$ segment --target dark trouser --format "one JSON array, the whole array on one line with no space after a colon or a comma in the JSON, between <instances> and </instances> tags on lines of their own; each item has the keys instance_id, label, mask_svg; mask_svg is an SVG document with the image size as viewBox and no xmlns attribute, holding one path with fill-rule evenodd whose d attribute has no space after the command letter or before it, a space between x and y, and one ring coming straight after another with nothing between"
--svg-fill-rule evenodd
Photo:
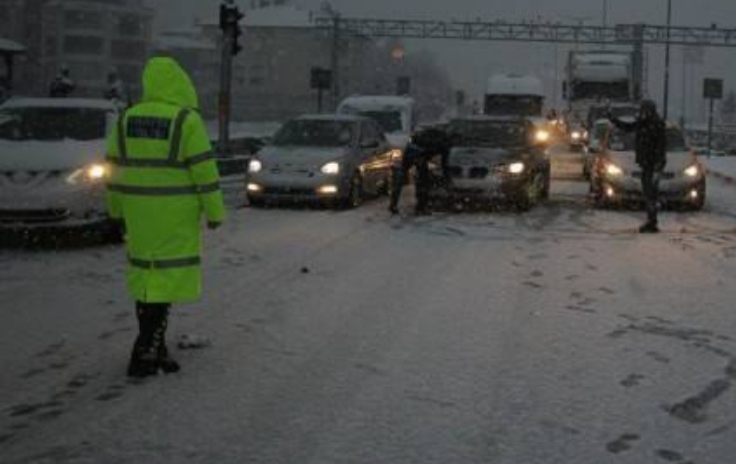
<instances>
[{"instance_id":1,"label":"dark trouser","mask_svg":"<svg viewBox=\"0 0 736 464\"><path fill-rule=\"evenodd\" d=\"M642 174L642 183L643 195L647 213L647 223L651 225L658 225L658 220L657 215L658 211L659 179L654 170L649 168L644 168Z\"/></svg>"},{"instance_id":2,"label":"dark trouser","mask_svg":"<svg viewBox=\"0 0 736 464\"><path fill-rule=\"evenodd\" d=\"M429 160L424 156L414 158L405 155L400 168L393 168L392 173L392 188L390 202L390 208L393 210L397 209L404 186L409 172L412 167L416 167L416 183L415 187L416 203L416 208L417 212L426 212L428 207L429 193L431 186L431 175L429 167Z\"/></svg>"}]
</instances>

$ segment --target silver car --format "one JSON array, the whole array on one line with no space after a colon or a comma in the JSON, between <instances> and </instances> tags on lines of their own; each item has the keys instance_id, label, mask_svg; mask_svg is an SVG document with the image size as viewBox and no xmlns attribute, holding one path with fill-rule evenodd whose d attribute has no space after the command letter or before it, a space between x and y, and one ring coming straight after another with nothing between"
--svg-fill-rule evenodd
<instances>
[{"instance_id":1,"label":"silver car","mask_svg":"<svg viewBox=\"0 0 736 464\"><path fill-rule=\"evenodd\" d=\"M591 172L590 188L596 205L600 206L617 205L628 201L639 202L643 200L641 177L642 171L635 161L635 134L620 131L609 125L601 150L596 154ZM661 176L659 186L659 197L662 202L669 205L684 206L698 210L703 208L706 198L706 171L695 152L687 147L682 130L677 126L670 124L667 128L667 164Z\"/></svg>"},{"instance_id":2,"label":"silver car","mask_svg":"<svg viewBox=\"0 0 736 464\"><path fill-rule=\"evenodd\" d=\"M250 162L246 179L247 196L251 205L260 206L270 201L313 201L346 208L357 207L362 203L365 195L377 195L389 190L391 175L391 160L393 152L380 125L374 120L359 116L339 115L307 115L289 121L275 134L272 143L263 148Z\"/></svg>"},{"instance_id":3,"label":"silver car","mask_svg":"<svg viewBox=\"0 0 736 464\"><path fill-rule=\"evenodd\" d=\"M118 113L114 105L106 100L61 99L13 99L0 106L0 206L0 229L84 228L88 226L107 225L105 201L105 183L109 169L105 163L105 138Z\"/></svg>"}]
</instances>

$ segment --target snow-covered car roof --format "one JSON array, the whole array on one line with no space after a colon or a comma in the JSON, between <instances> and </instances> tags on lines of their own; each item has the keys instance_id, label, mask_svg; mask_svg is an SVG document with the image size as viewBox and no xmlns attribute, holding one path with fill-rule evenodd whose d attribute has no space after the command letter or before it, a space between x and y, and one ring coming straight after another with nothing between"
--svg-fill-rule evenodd
<instances>
[{"instance_id":1,"label":"snow-covered car roof","mask_svg":"<svg viewBox=\"0 0 736 464\"><path fill-rule=\"evenodd\" d=\"M542 81L538 78L530 75L508 74L502 74L491 76L488 82L487 93L491 95L522 95L545 96L543 89Z\"/></svg>"},{"instance_id":2,"label":"snow-covered car roof","mask_svg":"<svg viewBox=\"0 0 736 464\"><path fill-rule=\"evenodd\" d=\"M23 53L26 49L24 46L14 41L4 38L0 37L0 51L15 53Z\"/></svg>"},{"instance_id":3,"label":"snow-covered car roof","mask_svg":"<svg viewBox=\"0 0 736 464\"><path fill-rule=\"evenodd\" d=\"M108 111L118 111L114 103L108 100L102 99L66 98L13 98L0 105L0 109L13 108L26 108L30 107L37 108L77 108L98 109Z\"/></svg>"},{"instance_id":4,"label":"snow-covered car roof","mask_svg":"<svg viewBox=\"0 0 736 464\"><path fill-rule=\"evenodd\" d=\"M327 121L337 121L352 122L367 121L371 119L361 116L355 115L333 114L305 114L293 119L298 120L304 120Z\"/></svg>"},{"instance_id":5,"label":"snow-covered car roof","mask_svg":"<svg viewBox=\"0 0 736 464\"><path fill-rule=\"evenodd\" d=\"M410 97L396 96L349 96L339 104L340 108L349 106L365 110L380 110L388 108L403 108L413 106L415 103L414 99Z\"/></svg>"},{"instance_id":6,"label":"snow-covered car roof","mask_svg":"<svg viewBox=\"0 0 736 464\"><path fill-rule=\"evenodd\" d=\"M465 121L471 121L504 122L517 122L519 123L527 121L530 122L529 118L522 117L518 116L508 115L470 115L472 116L467 116L455 118L450 121L450 124L454 122Z\"/></svg>"}]
</instances>

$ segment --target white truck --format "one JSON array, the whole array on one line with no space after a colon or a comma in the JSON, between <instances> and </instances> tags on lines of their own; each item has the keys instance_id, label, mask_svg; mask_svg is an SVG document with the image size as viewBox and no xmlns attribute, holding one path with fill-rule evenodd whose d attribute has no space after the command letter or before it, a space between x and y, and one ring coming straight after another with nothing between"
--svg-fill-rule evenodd
<instances>
[{"instance_id":1,"label":"white truck","mask_svg":"<svg viewBox=\"0 0 736 464\"><path fill-rule=\"evenodd\" d=\"M585 123L589 128L601 116L600 109L612 104L623 111L617 116L626 116L629 110L635 108L636 92L634 81L633 56L631 52L615 51L582 51L572 50L570 54L567 69L567 79L563 88L569 112L568 123Z\"/></svg>"},{"instance_id":2,"label":"white truck","mask_svg":"<svg viewBox=\"0 0 736 464\"><path fill-rule=\"evenodd\" d=\"M372 96L356 95L344 99L337 108L337 113L343 115L358 115L368 117L375 120L383 127L387 138L392 147L403 152L410 141L413 132L417 124L416 104L414 98L402 96Z\"/></svg>"},{"instance_id":3,"label":"white truck","mask_svg":"<svg viewBox=\"0 0 736 464\"><path fill-rule=\"evenodd\" d=\"M539 78L531 75L511 74L499 74L490 77L484 100L484 114L488 116L500 116L504 117L513 116L524 118L532 122L536 130L535 136L538 142L547 144L553 134L549 127L549 122L543 115L546 97L542 82Z\"/></svg>"}]
</instances>

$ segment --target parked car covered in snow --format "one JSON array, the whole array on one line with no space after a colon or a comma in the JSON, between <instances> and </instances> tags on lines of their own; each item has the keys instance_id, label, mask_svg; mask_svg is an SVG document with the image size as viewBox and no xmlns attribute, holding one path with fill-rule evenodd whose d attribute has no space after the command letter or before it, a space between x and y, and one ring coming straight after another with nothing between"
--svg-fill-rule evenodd
<instances>
[{"instance_id":1,"label":"parked car covered in snow","mask_svg":"<svg viewBox=\"0 0 736 464\"><path fill-rule=\"evenodd\" d=\"M451 202L476 202L490 203L501 201L511 204L521 210L529 210L537 200L547 198L550 190L551 174L551 164L544 148L536 138L534 125L526 119L514 117L492 116L472 116L451 121L447 129L454 142L447 161L447 170L451 181L446 193L439 190L431 194L434 202L441 201L441 196L447 194Z\"/></svg>"},{"instance_id":2,"label":"parked car covered in snow","mask_svg":"<svg viewBox=\"0 0 736 464\"><path fill-rule=\"evenodd\" d=\"M106 100L84 99L49 99L17 98L8 101L0 107L0 207L0 229L18 228L108 226L105 199L105 186L108 170L105 160L105 139L109 129L116 119L118 111L114 104Z\"/></svg>"},{"instance_id":3,"label":"parked car covered in snow","mask_svg":"<svg viewBox=\"0 0 736 464\"><path fill-rule=\"evenodd\" d=\"M641 202L643 198L641 178L642 174L641 169L635 162L635 134L623 132L609 125L603 138L602 147L595 156L591 170L590 189L597 206L617 205L626 202ZM706 171L695 152L687 146L683 132L678 126L670 124L667 128L667 163L659 184L660 200L667 205L684 206L699 209L703 208L706 198Z\"/></svg>"},{"instance_id":4,"label":"parked car covered in snow","mask_svg":"<svg viewBox=\"0 0 736 464\"><path fill-rule=\"evenodd\" d=\"M247 196L251 205L259 206L269 201L316 201L342 207L356 207L361 204L365 194L377 194L388 191L391 177L391 160L392 150L381 127L375 120L364 117L345 115L307 115L289 121L275 134L271 144L265 147L250 161L246 181Z\"/></svg>"}]
</instances>

